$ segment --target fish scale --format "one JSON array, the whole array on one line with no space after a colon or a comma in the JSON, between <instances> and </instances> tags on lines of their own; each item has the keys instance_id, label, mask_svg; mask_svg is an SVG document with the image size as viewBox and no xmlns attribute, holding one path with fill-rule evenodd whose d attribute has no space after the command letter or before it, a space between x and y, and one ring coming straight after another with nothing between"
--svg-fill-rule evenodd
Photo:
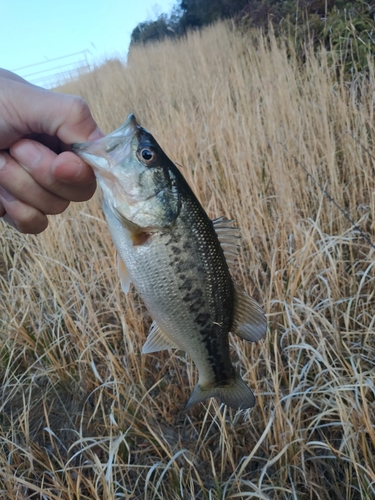
<instances>
[{"instance_id":1,"label":"fish scale","mask_svg":"<svg viewBox=\"0 0 375 500\"><path fill-rule=\"evenodd\" d=\"M98 141L74 146L73 150L93 167L103 192L103 207L112 238L119 254L119 273L123 290L127 292L132 281L154 321L142 352L147 353L169 348L178 348L187 352L199 370L199 380L185 408L213 397L236 409L252 408L255 401L253 394L231 364L228 337L230 331L249 341L258 341L266 332L266 319L259 305L233 282L230 272L238 245L236 229L224 218L211 221L180 172L165 154L152 136L136 122L132 114L123 126Z\"/></svg>"},{"instance_id":2,"label":"fish scale","mask_svg":"<svg viewBox=\"0 0 375 500\"><path fill-rule=\"evenodd\" d=\"M233 317L233 287L229 271L219 242L212 228L212 223L203 211L191 209L192 201L183 198L181 212L171 232L155 232L143 247L134 246L129 235L126 241L118 241L121 223L115 218L110 225L112 237L117 247L122 248L121 255L126 255L127 268L133 278L133 282L152 317L163 331L168 332L171 339L190 355L191 345L195 346L194 360L205 383L217 382L232 376L233 370L229 356L228 333L232 325ZM186 253L186 245L190 246L190 253ZM181 308L181 302L186 303L187 307ZM199 220L196 213L201 211ZM111 218L111 214L107 214L107 219ZM192 216L194 224L190 223Z\"/></svg>"}]
</instances>

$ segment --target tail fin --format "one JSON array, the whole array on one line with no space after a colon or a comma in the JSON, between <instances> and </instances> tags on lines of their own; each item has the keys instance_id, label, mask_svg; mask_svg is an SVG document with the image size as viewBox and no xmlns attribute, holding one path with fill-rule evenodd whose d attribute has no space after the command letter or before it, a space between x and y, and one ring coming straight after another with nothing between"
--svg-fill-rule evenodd
<instances>
[{"instance_id":1,"label":"tail fin","mask_svg":"<svg viewBox=\"0 0 375 500\"><path fill-rule=\"evenodd\" d=\"M252 392L240 376L236 373L231 383L225 385L206 387L204 388L198 383L194 389L185 407L185 411L194 405L203 401L209 398L214 397L232 408L241 410L251 408L255 405L255 398Z\"/></svg>"}]
</instances>

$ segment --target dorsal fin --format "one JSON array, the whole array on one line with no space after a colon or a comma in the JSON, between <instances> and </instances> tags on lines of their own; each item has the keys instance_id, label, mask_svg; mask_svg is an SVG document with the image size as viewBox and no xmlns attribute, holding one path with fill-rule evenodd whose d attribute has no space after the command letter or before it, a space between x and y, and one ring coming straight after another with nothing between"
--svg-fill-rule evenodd
<instances>
[{"instance_id":1,"label":"dorsal fin","mask_svg":"<svg viewBox=\"0 0 375 500\"><path fill-rule=\"evenodd\" d=\"M248 341L253 342L257 341L265 335L267 328L267 321L264 312L257 302L236 284L234 284L235 290L234 326L233 331L231 332Z\"/></svg>"},{"instance_id":2,"label":"dorsal fin","mask_svg":"<svg viewBox=\"0 0 375 500\"><path fill-rule=\"evenodd\" d=\"M236 259L238 255L239 250L240 234L240 229L233 226L234 220L230 220L223 216L212 220L213 226L217 235L227 261L229 269L233 271Z\"/></svg>"},{"instance_id":3,"label":"dorsal fin","mask_svg":"<svg viewBox=\"0 0 375 500\"><path fill-rule=\"evenodd\" d=\"M178 349L178 347L165 333L157 324L155 321L153 321L146 341L142 349L142 354L147 354L167 349L176 348Z\"/></svg>"}]
</instances>

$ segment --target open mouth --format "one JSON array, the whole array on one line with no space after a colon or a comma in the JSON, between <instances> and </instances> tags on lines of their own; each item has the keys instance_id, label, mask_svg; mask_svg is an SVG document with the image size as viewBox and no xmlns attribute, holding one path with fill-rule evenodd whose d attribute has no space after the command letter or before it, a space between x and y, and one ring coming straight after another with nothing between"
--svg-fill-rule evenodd
<instances>
[{"instance_id":1,"label":"open mouth","mask_svg":"<svg viewBox=\"0 0 375 500\"><path fill-rule=\"evenodd\" d=\"M131 114L123 125L104 137L92 142L78 143L72 145L72 150L81 158L93 167L102 170L109 170L112 165L118 162L121 157L125 157L130 152L132 140L138 132L139 126L134 115Z\"/></svg>"}]
</instances>

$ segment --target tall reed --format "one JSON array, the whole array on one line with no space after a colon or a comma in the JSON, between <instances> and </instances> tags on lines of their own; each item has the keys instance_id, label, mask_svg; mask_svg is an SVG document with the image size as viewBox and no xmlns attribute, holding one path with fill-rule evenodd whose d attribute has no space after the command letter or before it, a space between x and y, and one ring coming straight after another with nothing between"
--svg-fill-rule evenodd
<instances>
[{"instance_id":1,"label":"tall reed","mask_svg":"<svg viewBox=\"0 0 375 500\"><path fill-rule=\"evenodd\" d=\"M114 59L61 90L85 97L104 132L119 126L132 111L179 167L212 218L224 215L235 219L242 232L242 248L235 279L257 298L268 314L269 332L263 341L251 345L232 337L232 356L239 371L258 396L254 410L236 413L212 400L185 413L182 408L196 382L197 373L186 354L175 350L140 356L151 320L134 290L126 297L121 291L115 267L115 253L97 196L88 203L72 205L65 214L51 218L49 228L38 237L21 235L3 224L0 235L0 370L1 377L0 452L0 497L6 499L226 499L245 498L274 499L371 499L375 492L374 370L375 348L375 252L295 161L300 162L375 242L374 99L374 74L348 82L326 53L308 54L303 65L295 58L292 46L258 34L248 38L220 23L179 40L132 48L126 68Z\"/></svg>"}]
</instances>

